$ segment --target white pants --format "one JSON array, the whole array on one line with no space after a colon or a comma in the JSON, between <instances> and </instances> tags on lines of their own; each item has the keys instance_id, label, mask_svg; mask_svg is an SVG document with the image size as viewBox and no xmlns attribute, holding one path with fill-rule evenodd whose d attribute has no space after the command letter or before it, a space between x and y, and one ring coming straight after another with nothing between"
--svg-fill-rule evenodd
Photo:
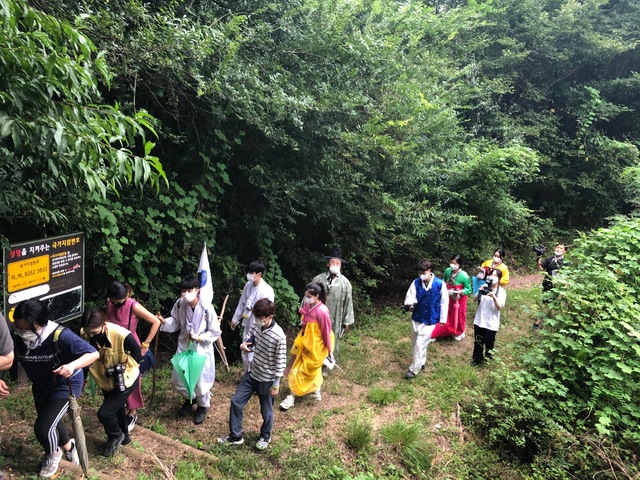
<instances>
[{"instance_id":1,"label":"white pants","mask_svg":"<svg viewBox=\"0 0 640 480\"><path fill-rule=\"evenodd\" d=\"M253 352L246 352L241 349L241 354L243 365L243 374L250 370L251 364L253 360L254 354ZM248 328L245 328L243 332L243 336L242 340L243 342L247 341L250 337Z\"/></svg>"},{"instance_id":2,"label":"white pants","mask_svg":"<svg viewBox=\"0 0 640 480\"><path fill-rule=\"evenodd\" d=\"M409 371L417 375L425 364L427 355L427 348L433 332L437 324L431 325L427 325L412 321L412 326L411 337L413 353L413 359L412 363L409 367Z\"/></svg>"}]
</instances>

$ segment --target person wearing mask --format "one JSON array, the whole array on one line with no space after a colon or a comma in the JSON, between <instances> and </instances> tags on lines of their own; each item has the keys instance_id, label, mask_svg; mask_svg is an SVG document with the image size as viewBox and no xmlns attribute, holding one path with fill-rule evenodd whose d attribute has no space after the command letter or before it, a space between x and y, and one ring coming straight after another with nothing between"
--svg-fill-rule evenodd
<instances>
[{"instance_id":1,"label":"person wearing mask","mask_svg":"<svg viewBox=\"0 0 640 480\"><path fill-rule=\"evenodd\" d=\"M75 440L70 437L62 418L68 409L70 389L77 398L81 395L84 382L83 369L99 359L99 355L95 348L68 329L48 320L48 311L45 305L35 299L29 299L18 304L14 312L14 341L16 358L22 366L32 383L32 390L37 417L34 426L34 432L45 453L39 474L40 477L49 478L56 474L62 456L72 463L79 464L79 460L75 445Z\"/></svg>"},{"instance_id":2,"label":"person wearing mask","mask_svg":"<svg viewBox=\"0 0 640 480\"><path fill-rule=\"evenodd\" d=\"M500 311L504 307L507 295L505 290L500 283L502 272L499 268L493 268L489 274L488 281L491 285L486 284L482 286L474 298L478 303L477 309L474 321L474 345L471 365L476 366L481 365L487 359L492 358L492 352L494 347L496 334L500 326Z\"/></svg>"},{"instance_id":3,"label":"person wearing mask","mask_svg":"<svg viewBox=\"0 0 640 480\"><path fill-rule=\"evenodd\" d=\"M448 314L446 324L437 324L431 336L433 342L437 338L453 336L455 340L459 341L465 338L466 323L467 303L468 296L472 291L470 276L461 268L462 259L460 255L456 254L451 257L449 267L444 271L443 279L448 290L449 298Z\"/></svg>"},{"instance_id":4,"label":"person wearing mask","mask_svg":"<svg viewBox=\"0 0 640 480\"><path fill-rule=\"evenodd\" d=\"M145 355L149 349L151 344L161 325L160 320L132 297L132 290L129 285L115 280L110 286L107 293L106 316L108 322L121 326L130 331L133 337L141 347L141 356ZM137 387L126 401L128 433L132 431L137 421L137 409L144 407L141 391L141 382L138 382ZM150 324L150 328L144 342L140 342L137 332L139 318Z\"/></svg>"},{"instance_id":5,"label":"person wearing mask","mask_svg":"<svg viewBox=\"0 0 640 480\"><path fill-rule=\"evenodd\" d=\"M339 352L340 340L354 322L354 315L352 295L352 286L348 279L341 273L342 265L347 263L342 257L342 250L339 248L334 248L323 258L327 259L327 271L316 276L312 281L322 284L326 294L326 299L325 304L329 310L335 341L334 352L334 356L337 362L339 359Z\"/></svg>"},{"instance_id":6,"label":"person wearing mask","mask_svg":"<svg viewBox=\"0 0 640 480\"><path fill-rule=\"evenodd\" d=\"M171 383L174 389L184 397L184 402L179 412L182 416L192 413L193 405L197 405L193 417L194 424L199 425L205 420L212 396L211 389L215 381L215 370L214 343L221 334L220 324L216 313L212 305L203 303L200 298L200 282L196 276L191 275L183 278L180 283L181 296L173 306L170 317L164 318L158 314L158 317L162 323L161 330L170 333L179 331L178 344L176 354L186 351L193 345L196 352L206 356L206 361L204 367L195 387L194 398L190 398L190 394L174 368L172 372Z\"/></svg>"},{"instance_id":7,"label":"person wearing mask","mask_svg":"<svg viewBox=\"0 0 640 480\"><path fill-rule=\"evenodd\" d=\"M131 332L124 327L108 322L104 313L96 309L92 309L85 312L82 323L81 336L97 349L99 354L99 360L93 363L88 371L102 392L104 399L97 413L98 418L102 425L107 436L107 443L101 455L111 457L116 453L121 445L129 445L130 439L125 404L131 393L137 389L140 380L139 363L141 352L139 344Z\"/></svg>"},{"instance_id":8,"label":"person wearing mask","mask_svg":"<svg viewBox=\"0 0 640 480\"><path fill-rule=\"evenodd\" d=\"M496 268L500 270L502 275L500 285L504 287L509 283L509 271L507 267L504 263L505 254L505 250L499 247L494 251L493 258L484 262L481 266L481 268L485 268L494 269Z\"/></svg>"},{"instance_id":9,"label":"person wearing mask","mask_svg":"<svg viewBox=\"0 0 640 480\"><path fill-rule=\"evenodd\" d=\"M553 289L553 277L557 275L560 269L566 265L564 256L567 250L566 244L561 243L557 243L554 249L554 255L542 260L541 256L537 256L537 270L546 272L542 284L543 293Z\"/></svg>"},{"instance_id":10,"label":"person wearing mask","mask_svg":"<svg viewBox=\"0 0 640 480\"><path fill-rule=\"evenodd\" d=\"M411 336L413 359L405 375L405 379L413 379L423 369L426 362L428 345L432 334L438 323L445 324L447 320L449 299L447 287L444 281L434 275L432 262L422 258L418 265L419 276L411 284L406 294L404 302L405 307L412 311L412 327Z\"/></svg>"},{"instance_id":11,"label":"person wearing mask","mask_svg":"<svg viewBox=\"0 0 640 480\"><path fill-rule=\"evenodd\" d=\"M236 309L231 320L230 324L232 331L240 323L242 323L243 329L242 339L243 343L248 340L255 317L252 312L253 307L257 301L265 298L273 302L275 298L273 289L263 278L265 267L264 263L260 261L253 261L247 267L246 282ZM250 370L250 364L253 358L253 352L249 351L241 350L244 374Z\"/></svg>"},{"instance_id":12,"label":"person wearing mask","mask_svg":"<svg viewBox=\"0 0 640 480\"><path fill-rule=\"evenodd\" d=\"M303 305L300 309L302 324L301 330L293 343L291 350L291 359L284 373L288 378L288 384L291 392L279 406L284 410L288 410L294 405L296 396L311 394L315 400L321 401L321 387L323 383L322 368L324 360L328 357L333 362L334 335L332 331L329 310L323 302L327 296L321 284L312 281L306 287L303 301Z\"/></svg>"},{"instance_id":13,"label":"person wearing mask","mask_svg":"<svg viewBox=\"0 0 640 480\"><path fill-rule=\"evenodd\" d=\"M558 274L559 270L566 265L564 256L567 250L566 244L562 243L555 244L554 255L543 260L541 255L538 255L537 260L537 270L546 272L542 281L542 287L543 293L550 291L553 287L553 278ZM541 325L541 320L537 319L533 325L534 329L538 329ZM543 294L543 301L546 303L549 301Z\"/></svg>"},{"instance_id":14,"label":"person wearing mask","mask_svg":"<svg viewBox=\"0 0 640 480\"><path fill-rule=\"evenodd\" d=\"M244 443L242 425L244 408L254 393L259 397L261 412L263 421L260 431L260 437L256 445L257 450L265 450L270 442L274 419L273 407L274 397L278 394L280 381L286 365L286 337L283 330L274 320L275 310L275 305L271 300L264 298L255 303L252 312L255 318L249 339L240 345L242 351L254 350L254 355L250 371L244 374L231 401L229 419L229 436L218 438L218 443L240 445Z\"/></svg>"}]
</instances>

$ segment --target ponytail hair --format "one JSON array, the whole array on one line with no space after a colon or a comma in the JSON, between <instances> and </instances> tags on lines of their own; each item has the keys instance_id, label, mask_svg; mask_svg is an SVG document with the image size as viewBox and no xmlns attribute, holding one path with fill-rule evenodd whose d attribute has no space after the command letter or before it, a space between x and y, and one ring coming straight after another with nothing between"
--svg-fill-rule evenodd
<instances>
[{"instance_id":1,"label":"ponytail hair","mask_svg":"<svg viewBox=\"0 0 640 480\"><path fill-rule=\"evenodd\" d=\"M128 295L131 296L133 292L131 287L129 284L118 281L113 281L109 288L107 292L107 297L116 300L120 300L126 298Z\"/></svg>"}]
</instances>

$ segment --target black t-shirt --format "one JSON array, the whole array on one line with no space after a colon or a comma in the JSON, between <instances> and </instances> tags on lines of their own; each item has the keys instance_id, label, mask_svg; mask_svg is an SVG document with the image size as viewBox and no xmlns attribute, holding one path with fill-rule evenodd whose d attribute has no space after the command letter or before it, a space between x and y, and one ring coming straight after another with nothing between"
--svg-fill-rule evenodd
<instances>
[{"instance_id":1,"label":"black t-shirt","mask_svg":"<svg viewBox=\"0 0 640 480\"><path fill-rule=\"evenodd\" d=\"M558 271L565 265L564 261L564 257L559 259L554 256L548 258L541 262L541 265L546 273L545 277L542 283L543 288L545 291L553 288L553 284L552 277L558 274Z\"/></svg>"},{"instance_id":2,"label":"black t-shirt","mask_svg":"<svg viewBox=\"0 0 640 480\"><path fill-rule=\"evenodd\" d=\"M561 269L564 265L564 258L558 259L554 256L555 257L550 257L541 262L541 265L545 271L548 275L553 276L557 275L559 269Z\"/></svg>"}]
</instances>

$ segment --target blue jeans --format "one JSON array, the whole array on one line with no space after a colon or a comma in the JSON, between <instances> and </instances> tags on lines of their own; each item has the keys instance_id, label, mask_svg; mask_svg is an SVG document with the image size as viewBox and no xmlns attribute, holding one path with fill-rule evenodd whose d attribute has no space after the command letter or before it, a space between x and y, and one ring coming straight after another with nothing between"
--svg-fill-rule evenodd
<instances>
[{"instance_id":1,"label":"blue jeans","mask_svg":"<svg viewBox=\"0 0 640 480\"><path fill-rule=\"evenodd\" d=\"M274 419L274 415L273 411L274 399L271 395L270 390L273 382L260 382L251 378L250 372L246 372L242 377L235 393L231 400L229 422L230 436L235 440L242 438L243 434L242 424L243 418L243 410L246 405L255 392L259 398L263 422L260 431L260 436L266 440L270 440Z\"/></svg>"}]
</instances>

